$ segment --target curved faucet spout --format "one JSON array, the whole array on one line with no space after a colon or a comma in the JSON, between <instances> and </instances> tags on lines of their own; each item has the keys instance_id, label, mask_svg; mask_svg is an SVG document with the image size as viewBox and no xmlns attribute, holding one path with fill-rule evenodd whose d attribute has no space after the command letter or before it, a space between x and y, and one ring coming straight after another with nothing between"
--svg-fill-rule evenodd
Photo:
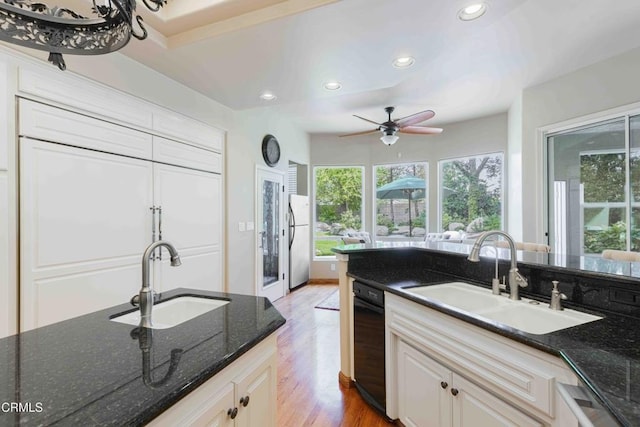
<instances>
[{"instance_id":1,"label":"curved faucet spout","mask_svg":"<svg viewBox=\"0 0 640 427\"><path fill-rule=\"evenodd\" d=\"M152 255L156 248L161 247L165 247L170 251L171 266L181 266L181 261L178 252L172 244L166 241L159 240L149 245L145 250L142 259L142 287L139 293L138 301L140 308L141 317L140 322L141 327L152 328L152 309L154 301L154 293L150 281L150 260Z\"/></svg>"},{"instance_id":2,"label":"curved faucet spout","mask_svg":"<svg viewBox=\"0 0 640 427\"><path fill-rule=\"evenodd\" d=\"M493 235L503 236L509 245L511 260L509 275L510 299L516 300L520 299L518 291L518 287L524 287L528 286L527 280L518 272L517 265L517 255L515 243L513 239L508 233L498 230L491 230L483 233L478 237L473 246L467 259L472 262L479 262L479 253L482 246L486 239Z\"/></svg>"}]
</instances>

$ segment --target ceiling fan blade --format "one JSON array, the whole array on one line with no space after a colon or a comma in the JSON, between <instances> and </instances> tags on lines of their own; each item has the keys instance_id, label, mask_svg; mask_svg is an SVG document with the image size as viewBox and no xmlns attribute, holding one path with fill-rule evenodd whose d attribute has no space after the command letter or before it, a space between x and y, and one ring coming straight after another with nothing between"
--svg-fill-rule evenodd
<instances>
[{"instance_id":1,"label":"ceiling fan blade","mask_svg":"<svg viewBox=\"0 0 640 427\"><path fill-rule=\"evenodd\" d=\"M346 137L353 136L370 134L375 133L379 131L379 129L373 129L375 130L364 131L347 134L343 135L339 135L339 137Z\"/></svg>"},{"instance_id":2,"label":"ceiling fan blade","mask_svg":"<svg viewBox=\"0 0 640 427\"><path fill-rule=\"evenodd\" d=\"M439 134L443 132L442 128L429 127L413 126L400 127L399 131L400 133L411 134Z\"/></svg>"},{"instance_id":3,"label":"ceiling fan blade","mask_svg":"<svg viewBox=\"0 0 640 427\"><path fill-rule=\"evenodd\" d=\"M357 115L353 115L353 116L365 121L378 125L380 125L381 124L376 122L365 118Z\"/></svg>"},{"instance_id":4,"label":"ceiling fan blade","mask_svg":"<svg viewBox=\"0 0 640 427\"><path fill-rule=\"evenodd\" d=\"M400 129L409 126L423 122L434 117L435 116L435 112L431 110L424 110L426 111L419 112L403 118L395 121Z\"/></svg>"}]
</instances>

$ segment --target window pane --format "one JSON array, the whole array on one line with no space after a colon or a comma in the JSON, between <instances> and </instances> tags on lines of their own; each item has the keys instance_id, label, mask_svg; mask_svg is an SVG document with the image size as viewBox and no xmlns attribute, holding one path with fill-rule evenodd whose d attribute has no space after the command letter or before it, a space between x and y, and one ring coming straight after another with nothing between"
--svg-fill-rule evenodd
<instances>
[{"instance_id":1,"label":"window pane","mask_svg":"<svg viewBox=\"0 0 640 427\"><path fill-rule=\"evenodd\" d=\"M626 222L627 208L626 183L625 124L624 118L583 127L556 135L548 137L550 169L549 190L551 243L554 252L577 255L588 254L599 254L605 249L626 249Z\"/></svg>"},{"instance_id":2,"label":"window pane","mask_svg":"<svg viewBox=\"0 0 640 427\"><path fill-rule=\"evenodd\" d=\"M426 202L428 198L427 187L427 163L413 163L409 164L375 166L376 187L376 240L410 240L414 238L423 238L426 232L427 224Z\"/></svg>"},{"instance_id":3,"label":"window pane","mask_svg":"<svg viewBox=\"0 0 640 427\"><path fill-rule=\"evenodd\" d=\"M631 214L631 228L630 249L633 251L640 251L640 116L635 116L630 118L630 151L629 160L630 164Z\"/></svg>"},{"instance_id":4,"label":"window pane","mask_svg":"<svg viewBox=\"0 0 640 427\"><path fill-rule=\"evenodd\" d=\"M315 256L336 256L330 249L341 244L341 237L345 235L350 231L362 231L363 200L362 196L363 180L363 169L359 167L318 167L314 169L315 184Z\"/></svg>"},{"instance_id":5,"label":"window pane","mask_svg":"<svg viewBox=\"0 0 640 427\"><path fill-rule=\"evenodd\" d=\"M585 203L611 202L624 202L626 198L625 195L625 152L611 153L604 152L602 153L586 153L580 155L580 179L583 186L583 195Z\"/></svg>"},{"instance_id":6,"label":"window pane","mask_svg":"<svg viewBox=\"0 0 640 427\"><path fill-rule=\"evenodd\" d=\"M503 157L501 153L449 160L440 162L440 170L441 224L444 231L460 231L468 233L475 233L483 231L502 228L502 191Z\"/></svg>"}]
</instances>

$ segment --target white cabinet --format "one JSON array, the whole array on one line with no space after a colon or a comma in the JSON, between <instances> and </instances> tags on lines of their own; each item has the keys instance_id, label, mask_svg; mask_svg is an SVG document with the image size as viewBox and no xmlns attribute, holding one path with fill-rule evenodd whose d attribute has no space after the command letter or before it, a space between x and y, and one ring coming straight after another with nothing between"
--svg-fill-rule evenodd
<instances>
[{"instance_id":1,"label":"white cabinet","mask_svg":"<svg viewBox=\"0 0 640 427\"><path fill-rule=\"evenodd\" d=\"M400 418L405 425L425 426L502 425L548 425L562 427L577 426L567 418L566 408L555 390L556 380L574 384L578 380L563 364L560 359L390 293L385 293L387 413L391 418ZM451 400L451 422L448 417L447 402L442 392L450 393L455 389L456 396ZM431 414L422 413L428 407Z\"/></svg>"},{"instance_id":2,"label":"white cabinet","mask_svg":"<svg viewBox=\"0 0 640 427\"><path fill-rule=\"evenodd\" d=\"M277 403L277 396L276 387L277 383L276 372L276 352L272 357L265 360L234 380L236 388L236 401L239 409L236 421L236 426L241 427L252 427L256 426L265 427L275 427L275 423Z\"/></svg>"},{"instance_id":3,"label":"white cabinet","mask_svg":"<svg viewBox=\"0 0 640 427\"><path fill-rule=\"evenodd\" d=\"M153 160L157 162L170 164L217 173L221 173L222 169L222 158L221 154L201 149L190 145L177 142L164 138L153 136Z\"/></svg>"},{"instance_id":4,"label":"white cabinet","mask_svg":"<svg viewBox=\"0 0 640 427\"><path fill-rule=\"evenodd\" d=\"M25 99L20 99L19 104L19 135L46 141L56 142L63 144L144 159L152 159L152 139L151 135L80 114Z\"/></svg>"},{"instance_id":5,"label":"white cabinet","mask_svg":"<svg viewBox=\"0 0 640 427\"><path fill-rule=\"evenodd\" d=\"M152 162L23 138L20 143L20 279L21 330L26 330L126 302L140 288L140 254L149 242L152 219L149 208L152 204Z\"/></svg>"},{"instance_id":6,"label":"white cabinet","mask_svg":"<svg viewBox=\"0 0 640 427\"><path fill-rule=\"evenodd\" d=\"M452 427L513 427L517 426L526 427L542 427L544 424L527 415L511 405L461 376L454 374L450 389L453 405L453 414Z\"/></svg>"},{"instance_id":7,"label":"white cabinet","mask_svg":"<svg viewBox=\"0 0 640 427\"><path fill-rule=\"evenodd\" d=\"M68 145L22 137L20 146L20 329L24 331L126 302L140 289L142 252L151 242L160 238L170 241L179 250L183 265L178 268L169 268L169 256L155 261L153 283L156 292L183 287L217 291L223 291L222 257L223 207L222 178L219 174L153 162L130 157L133 147L143 147L151 157L151 136L36 103L26 103L24 118L39 117L38 126L25 124L23 132L63 143L68 136ZM219 154L173 142L175 146L171 152L179 159L192 159L202 152L201 163L211 158L213 169L220 167ZM117 150L118 144L128 146L123 155L101 152L110 149ZM102 128L95 128L94 121L116 130L111 133L101 133ZM120 134L141 138L117 139ZM180 148L185 148L186 154L180 157Z\"/></svg>"},{"instance_id":8,"label":"white cabinet","mask_svg":"<svg viewBox=\"0 0 640 427\"><path fill-rule=\"evenodd\" d=\"M272 335L252 349L215 376L206 382L152 421L149 426L153 427L174 426L223 426L246 427L276 427L277 392L276 394L277 381L276 369L277 365L277 352L276 335Z\"/></svg>"},{"instance_id":9,"label":"white cabinet","mask_svg":"<svg viewBox=\"0 0 640 427\"><path fill-rule=\"evenodd\" d=\"M178 268L170 267L168 252L163 248L162 260L157 264L156 290L165 291L179 287L195 288L205 290L222 291L222 243L221 239L222 219L222 192L220 175L184 168L154 163L154 203L158 209L158 238L172 242L180 254L182 265Z\"/></svg>"},{"instance_id":10,"label":"white cabinet","mask_svg":"<svg viewBox=\"0 0 640 427\"><path fill-rule=\"evenodd\" d=\"M401 340L397 347L397 375L398 417L403 424L408 427L429 427L450 426L452 417L452 403L447 388L453 381L453 375L450 370L437 363Z\"/></svg>"},{"instance_id":11,"label":"white cabinet","mask_svg":"<svg viewBox=\"0 0 640 427\"><path fill-rule=\"evenodd\" d=\"M405 426L420 427L489 427L508 426L539 427L543 425L497 397L496 397L402 341L397 345L399 419Z\"/></svg>"},{"instance_id":12,"label":"white cabinet","mask_svg":"<svg viewBox=\"0 0 640 427\"><path fill-rule=\"evenodd\" d=\"M224 132L200 122L167 110L155 109L153 112L153 130L178 140L188 142L209 150L222 151L224 140Z\"/></svg>"}]
</instances>

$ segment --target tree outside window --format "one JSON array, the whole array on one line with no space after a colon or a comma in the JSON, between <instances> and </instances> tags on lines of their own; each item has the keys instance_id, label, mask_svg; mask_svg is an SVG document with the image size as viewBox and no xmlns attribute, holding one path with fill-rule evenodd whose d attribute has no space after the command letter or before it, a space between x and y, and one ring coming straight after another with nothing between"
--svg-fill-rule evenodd
<instances>
[{"instance_id":1,"label":"tree outside window","mask_svg":"<svg viewBox=\"0 0 640 427\"><path fill-rule=\"evenodd\" d=\"M502 199L503 153L495 153L486 155L448 160L440 162L440 201L441 211L440 223L443 231L461 231L471 234L489 230L502 228L503 204Z\"/></svg>"},{"instance_id":2,"label":"tree outside window","mask_svg":"<svg viewBox=\"0 0 640 427\"><path fill-rule=\"evenodd\" d=\"M363 211L363 167L358 167L314 167L315 220L314 247L316 257L335 256L331 249L341 243L341 237L351 230L356 231L361 231L363 227L362 215Z\"/></svg>"}]
</instances>

